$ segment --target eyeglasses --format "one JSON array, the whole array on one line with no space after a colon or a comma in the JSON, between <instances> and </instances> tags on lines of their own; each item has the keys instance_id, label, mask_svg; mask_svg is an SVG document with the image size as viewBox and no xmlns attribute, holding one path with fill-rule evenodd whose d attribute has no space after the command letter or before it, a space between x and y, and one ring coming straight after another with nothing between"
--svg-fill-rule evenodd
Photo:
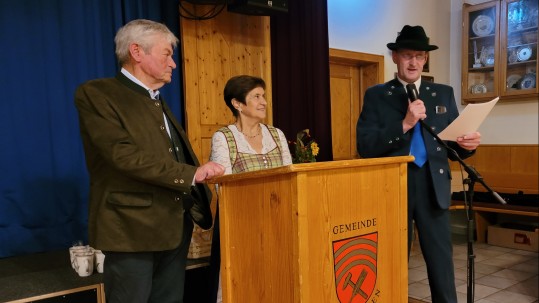
<instances>
[{"instance_id":1,"label":"eyeglasses","mask_svg":"<svg viewBox=\"0 0 539 303\"><path fill-rule=\"evenodd\" d=\"M413 59L414 58L418 61L425 61L427 57L427 55L425 54L417 54L415 55L411 53L399 53L399 56L404 59L408 61Z\"/></svg>"}]
</instances>

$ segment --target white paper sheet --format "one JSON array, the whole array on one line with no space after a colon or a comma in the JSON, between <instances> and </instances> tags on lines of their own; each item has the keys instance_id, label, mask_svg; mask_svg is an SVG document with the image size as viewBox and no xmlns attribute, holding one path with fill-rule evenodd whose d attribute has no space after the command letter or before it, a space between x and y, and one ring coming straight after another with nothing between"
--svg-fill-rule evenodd
<instances>
[{"instance_id":1,"label":"white paper sheet","mask_svg":"<svg viewBox=\"0 0 539 303\"><path fill-rule=\"evenodd\" d=\"M442 140L455 141L458 139L457 138L469 133L477 131L479 127L490 112L499 99L499 97L497 97L492 100L488 102L482 103L472 104L468 104L456 119L447 127L441 132L438 135Z\"/></svg>"}]
</instances>

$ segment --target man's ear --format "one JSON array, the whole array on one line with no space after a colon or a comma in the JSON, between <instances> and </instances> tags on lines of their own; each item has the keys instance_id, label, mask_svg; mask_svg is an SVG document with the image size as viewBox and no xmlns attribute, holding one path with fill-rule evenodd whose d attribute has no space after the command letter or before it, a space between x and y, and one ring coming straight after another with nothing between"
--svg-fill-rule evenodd
<instances>
[{"instance_id":1,"label":"man's ear","mask_svg":"<svg viewBox=\"0 0 539 303\"><path fill-rule=\"evenodd\" d=\"M131 56L136 62L140 62L142 57L143 54L144 56L144 51L140 45L136 43L132 43L129 47L129 51L131 55Z\"/></svg>"},{"instance_id":2,"label":"man's ear","mask_svg":"<svg viewBox=\"0 0 539 303\"><path fill-rule=\"evenodd\" d=\"M392 59L393 63L397 64L398 60L397 62L397 57L398 55L397 51L393 50L392 53Z\"/></svg>"}]
</instances>

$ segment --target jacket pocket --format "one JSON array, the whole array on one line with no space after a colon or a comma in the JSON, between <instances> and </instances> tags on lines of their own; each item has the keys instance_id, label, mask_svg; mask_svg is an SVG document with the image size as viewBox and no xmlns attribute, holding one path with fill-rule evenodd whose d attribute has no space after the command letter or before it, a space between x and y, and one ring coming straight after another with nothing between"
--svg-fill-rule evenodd
<instances>
[{"instance_id":1,"label":"jacket pocket","mask_svg":"<svg viewBox=\"0 0 539 303\"><path fill-rule=\"evenodd\" d=\"M153 195L149 193L124 192L111 192L107 197L107 202L111 204L120 206L141 207L148 207L152 205L153 199Z\"/></svg>"}]
</instances>

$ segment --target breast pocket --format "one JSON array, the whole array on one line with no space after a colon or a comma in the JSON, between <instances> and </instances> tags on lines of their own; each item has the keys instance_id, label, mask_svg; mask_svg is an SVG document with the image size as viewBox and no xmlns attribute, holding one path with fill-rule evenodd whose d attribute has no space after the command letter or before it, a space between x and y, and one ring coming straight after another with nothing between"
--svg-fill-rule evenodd
<instances>
[{"instance_id":1,"label":"breast pocket","mask_svg":"<svg viewBox=\"0 0 539 303\"><path fill-rule=\"evenodd\" d=\"M437 115L446 114L447 112L447 108L444 106L436 106L435 108L435 112Z\"/></svg>"},{"instance_id":2,"label":"breast pocket","mask_svg":"<svg viewBox=\"0 0 539 303\"><path fill-rule=\"evenodd\" d=\"M152 205L153 199L153 195L150 193L123 192L113 192L108 195L107 199L107 203L119 206L134 207L148 207Z\"/></svg>"}]
</instances>

